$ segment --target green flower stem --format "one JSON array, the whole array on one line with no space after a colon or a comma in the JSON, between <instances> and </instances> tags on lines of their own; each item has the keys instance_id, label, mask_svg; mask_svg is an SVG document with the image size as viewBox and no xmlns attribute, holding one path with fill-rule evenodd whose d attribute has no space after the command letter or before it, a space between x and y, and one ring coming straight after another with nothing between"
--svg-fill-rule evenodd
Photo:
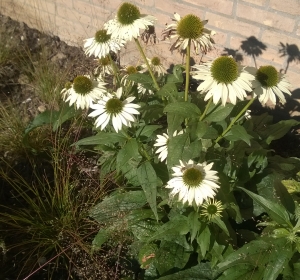
<instances>
[{"instance_id":1,"label":"green flower stem","mask_svg":"<svg viewBox=\"0 0 300 280\"><path fill-rule=\"evenodd\" d=\"M210 105L212 101L212 98L214 97L211 97L208 102L206 106L204 111L200 117L200 119L198 120L202 121L206 115L207 112L209 107L210 107Z\"/></svg>"},{"instance_id":2,"label":"green flower stem","mask_svg":"<svg viewBox=\"0 0 300 280\"><path fill-rule=\"evenodd\" d=\"M139 50L147 66L149 72L151 76L154 83L156 89L159 90L160 88L155 78L148 61L140 44L137 38L134 38L134 39L136 43L137 47Z\"/></svg>"},{"instance_id":3,"label":"green flower stem","mask_svg":"<svg viewBox=\"0 0 300 280\"><path fill-rule=\"evenodd\" d=\"M223 131L223 132L215 141L215 143L219 143L217 142L220 141L227 133L239 118L243 115L253 102L254 102L255 98L251 98L249 101L236 117L233 119L225 131Z\"/></svg>"},{"instance_id":4,"label":"green flower stem","mask_svg":"<svg viewBox=\"0 0 300 280\"><path fill-rule=\"evenodd\" d=\"M114 72L115 78L116 76L117 83L117 87L121 86L120 85L120 78L118 68L117 68L115 63L112 58L110 54L108 54L109 59L112 66L112 68Z\"/></svg>"},{"instance_id":5,"label":"green flower stem","mask_svg":"<svg viewBox=\"0 0 300 280\"><path fill-rule=\"evenodd\" d=\"M186 57L186 76L185 93L185 101L189 100L188 99L189 88L190 72L190 51L191 39L188 40L188 41Z\"/></svg>"}]
</instances>

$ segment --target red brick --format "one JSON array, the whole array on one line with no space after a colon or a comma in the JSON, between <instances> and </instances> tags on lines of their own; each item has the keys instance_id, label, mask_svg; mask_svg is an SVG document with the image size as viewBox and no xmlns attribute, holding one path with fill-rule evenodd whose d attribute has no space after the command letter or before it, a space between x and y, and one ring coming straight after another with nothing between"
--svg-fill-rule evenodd
<instances>
[{"instance_id":1,"label":"red brick","mask_svg":"<svg viewBox=\"0 0 300 280\"><path fill-rule=\"evenodd\" d=\"M183 3L186 2L199 6L206 8L212 11L221 13L225 14L230 15L232 14L233 6L233 1L229 0L209 0L211 1L203 0L184 0Z\"/></svg>"},{"instance_id":2,"label":"red brick","mask_svg":"<svg viewBox=\"0 0 300 280\"><path fill-rule=\"evenodd\" d=\"M291 32L294 28L295 22L294 20L280 15L276 13L263 10L259 8L250 7L250 6L239 3L238 2L236 13L237 17L249 20L254 22L254 24L259 23L257 24L262 24L266 26L274 27L278 29Z\"/></svg>"},{"instance_id":3,"label":"red brick","mask_svg":"<svg viewBox=\"0 0 300 280\"><path fill-rule=\"evenodd\" d=\"M289 13L289 14L298 16L300 13L300 4L299 0L289 0L285 1L279 0L270 0L269 6L273 9L284 12Z\"/></svg>"},{"instance_id":4,"label":"red brick","mask_svg":"<svg viewBox=\"0 0 300 280\"><path fill-rule=\"evenodd\" d=\"M207 14L206 12L206 17L209 21L208 23L211 28L216 27L222 30L223 30L236 33L247 37L253 36L258 37L259 31L260 33L260 28L256 26L237 20L238 19L229 18L212 13L208 12Z\"/></svg>"}]
</instances>

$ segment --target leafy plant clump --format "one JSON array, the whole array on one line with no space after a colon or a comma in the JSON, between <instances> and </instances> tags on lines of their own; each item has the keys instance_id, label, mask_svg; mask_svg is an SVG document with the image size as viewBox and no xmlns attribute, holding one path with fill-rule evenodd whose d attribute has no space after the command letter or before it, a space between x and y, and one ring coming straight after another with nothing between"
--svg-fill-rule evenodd
<instances>
[{"instance_id":1,"label":"leafy plant clump","mask_svg":"<svg viewBox=\"0 0 300 280\"><path fill-rule=\"evenodd\" d=\"M172 24L166 27L163 36L172 40L171 50L183 51L186 55L184 65L179 64L168 70L164 68L159 57L148 58L140 41L157 41L154 29L155 16L141 14L136 6L130 3L123 3L114 19L110 20L91 38L84 41L85 54L99 58L99 65L94 73L78 75L72 82L67 82L60 95L66 104L61 104L59 109L46 111L38 115L26 130L32 132L46 123L51 125L54 132L60 131L68 122L87 116L83 131L89 131L69 146L77 153L86 153L96 159L99 170L99 189L106 180L112 180L116 188L110 189L90 207L82 209L80 200L76 205L80 217L87 217L97 224L97 233L92 240L90 251L94 254L112 245L118 246L116 270L118 277L137 277L141 279L267 279L296 279L300 272L299 260L300 246L299 234L300 226L300 210L297 198L298 188L287 188L284 180L296 179L300 168L300 160L295 157L282 158L269 147L272 142L281 138L300 123L292 119L274 122L273 117L265 113L251 116L251 107L254 101L277 104L278 100L284 104L291 93L286 77L269 64L258 69L237 63L231 56L224 56L190 66L193 49L196 55L204 54L214 47L214 31L204 27L207 22L192 14L182 17L175 12ZM120 68L113 56L131 40L135 42L143 60L142 64ZM67 166L59 165L59 171L64 173ZM69 195L71 206L76 197ZM126 256L120 253L126 246ZM57 154L57 162L62 158ZM145 29L141 35L139 29Z\"/></svg>"}]
</instances>

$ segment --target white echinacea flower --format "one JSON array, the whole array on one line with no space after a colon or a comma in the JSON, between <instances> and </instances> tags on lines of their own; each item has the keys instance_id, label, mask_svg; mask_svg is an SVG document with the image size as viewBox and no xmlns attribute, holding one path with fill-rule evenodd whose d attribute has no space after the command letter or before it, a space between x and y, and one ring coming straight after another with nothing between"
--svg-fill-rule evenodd
<instances>
[{"instance_id":1,"label":"white echinacea flower","mask_svg":"<svg viewBox=\"0 0 300 280\"><path fill-rule=\"evenodd\" d=\"M252 91L252 82L255 78L253 75L246 71L244 67L240 65L230 56L224 56L217 58L211 62L207 62L200 65L196 65L192 66L196 70L191 72L194 79L204 81L198 86L197 90L202 94L206 92L205 101L213 97L213 103L217 104L221 98L221 100L224 107L229 98L229 100L232 104L236 104L237 98L243 100L247 96L246 91Z\"/></svg>"},{"instance_id":2,"label":"white echinacea flower","mask_svg":"<svg viewBox=\"0 0 300 280\"><path fill-rule=\"evenodd\" d=\"M180 160L180 165L174 167L171 169L175 172L172 174L173 178L168 181L166 188L172 189L170 194L172 198L173 197L178 194L178 201L182 201L182 203L188 202L189 205L193 205L193 201L199 207L203 202L209 198L213 198L216 194L217 189L221 187L217 184L218 180L217 171L211 170L213 163L207 164L205 162L196 164L191 160L184 162Z\"/></svg>"},{"instance_id":3,"label":"white echinacea flower","mask_svg":"<svg viewBox=\"0 0 300 280\"><path fill-rule=\"evenodd\" d=\"M69 82L65 86L65 88L61 91L62 97L65 102L69 102L69 106L75 104L77 109L81 108L82 109L87 109L91 107L92 102L95 102L100 99L105 95L107 91L105 87L106 83L98 80L92 79L87 75L83 76L77 76L73 81L73 83Z\"/></svg>"},{"instance_id":4,"label":"white echinacea flower","mask_svg":"<svg viewBox=\"0 0 300 280\"><path fill-rule=\"evenodd\" d=\"M291 85L287 80L284 74L282 74L276 70L273 66L268 65L266 66L261 66L258 70L255 68L251 68L254 74L256 79L252 82L253 88L253 92L257 95L260 102L264 105L270 100L274 106L276 104L276 95L282 104L287 103L285 98L284 93L291 95L289 88Z\"/></svg>"},{"instance_id":5,"label":"white echinacea flower","mask_svg":"<svg viewBox=\"0 0 300 280\"><path fill-rule=\"evenodd\" d=\"M139 29L146 29L150 26L153 26L154 22L156 18L150 15L142 15L139 10L136 6L130 3L124 2L119 8L116 17L104 24L105 29L107 29L108 33L112 35L112 37L117 37L126 41L130 41L134 38L138 38L140 36Z\"/></svg>"},{"instance_id":6,"label":"white echinacea flower","mask_svg":"<svg viewBox=\"0 0 300 280\"><path fill-rule=\"evenodd\" d=\"M168 153L168 149L169 135L166 133L161 134L163 135L157 135L157 137L156 141L154 145L155 147L159 147L156 151L155 153L159 153L158 158L162 163L167 157ZM176 129L173 134L173 137L183 134L183 130L179 131L178 133Z\"/></svg>"},{"instance_id":7,"label":"white echinacea flower","mask_svg":"<svg viewBox=\"0 0 300 280\"><path fill-rule=\"evenodd\" d=\"M211 36L215 35L215 31L210 30L204 27L208 21L206 20L202 21L198 16L191 14L186 15L182 18L178 13L174 13L174 18L171 19L176 22L166 26L166 27L162 34L164 38L176 39L175 43L171 46L170 50L172 51L175 49L184 50L187 48L189 40L194 47L195 52L197 55L201 51L205 53L213 48L214 41Z\"/></svg>"},{"instance_id":8,"label":"white echinacea flower","mask_svg":"<svg viewBox=\"0 0 300 280\"><path fill-rule=\"evenodd\" d=\"M163 75L167 73L161 62L160 58L155 56L151 59L147 58L147 60L153 73L156 74L157 74L158 77ZM143 72L146 72L148 69L146 64L142 64L141 67L143 68Z\"/></svg>"},{"instance_id":9,"label":"white echinacea flower","mask_svg":"<svg viewBox=\"0 0 300 280\"><path fill-rule=\"evenodd\" d=\"M120 100L122 95L122 86L116 90L115 97L109 93L96 103L89 106L95 110L88 115L91 117L97 117L95 122L95 126L100 128L102 131L106 127L110 120L112 121L112 124L116 132L122 129L122 125L126 126L131 127L131 122L137 121L134 116L140 114L136 109L140 108L140 106L136 104L131 103L136 97L129 97L124 100Z\"/></svg>"},{"instance_id":10,"label":"white echinacea flower","mask_svg":"<svg viewBox=\"0 0 300 280\"><path fill-rule=\"evenodd\" d=\"M85 54L89 56L94 55L99 58L104 57L108 55L110 51L117 53L125 43L125 41L124 40L112 37L111 34L108 34L106 29L103 29L96 32L94 37L84 40L84 46Z\"/></svg>"},{"instance_id":11,"label":"white echinacea flower","mask_svg":"<svg viewBox=\"0 0 300 280\"><path fill-rule=\"evenodd\" d=\"M148 93L149 95L153 95L154 94L152 90L148 89L145 88L141 83L137 83L133 81L128 79L128 76L131 74L140 73L142 72L142 68L140 66L134 67L136 66L127 66L126 68L122 69L125 73L125 74L121 79L121 84L125 87L130 87L136 84L137 86L137 91L142 95L144 95Z\"/></svg>"}]
</instances>

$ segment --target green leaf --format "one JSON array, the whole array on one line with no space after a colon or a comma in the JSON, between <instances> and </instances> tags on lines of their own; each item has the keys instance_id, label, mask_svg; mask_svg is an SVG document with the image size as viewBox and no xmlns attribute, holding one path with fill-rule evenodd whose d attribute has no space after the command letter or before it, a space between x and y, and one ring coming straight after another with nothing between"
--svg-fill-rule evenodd
<instances>
[{"instance_id":1,"label":"green leaf","mask_svg":"<svg viewBox=\"0 0 300 280\"><path fill-rule=\"evenodd\" d=\"M45 111L45 112L38 114L33 120L26 128L25 131L25 135L27 134L34 129L38 127L42 126L46 124L50 124L52 123L59 118L59 116L60 112L56 111Z\"/></svg>"},{"instance_id":2,"label":"green leaf","mask_svg":"<svg viewBox=\"0 0 300 280\"><path fill-rule=\"evenodd\" d=\"M148 242L150 242L156 240L164 240L170 236L173 237L173 236L184 235L189 231L189 227L187 217L181 215L177 215L179 216L176 216L171 220L162 225L148 240Z\"/></svg>"},{"instance_id":3,"label":"green leaf","mask_svg":"<svg viewBox=\"0 0 300 280\"><path fill-rule=\"evenodd\" d=\"M58 118L54 121L53 126L53 131L56 131L61 124L62 124L66 121L74 117L75 117L78 112L78 109L77 112L74 106L63 106L59 112L58 114Z\"/></svg>"},{"instance_id":4,"label":"green leaf","mask_svg":"<svg viewBox=\"0 0 300 280\"><path fill-rule=\"evenodd\" d=\"M174 76L175 76L179 83L182 83L183 81L183 77L182 72L183 74L183 69L184 69L182 65L176 65L173 67L173 71L172 71Z\"/></svg>"},{"instance_id":5,"label":"green leaf","mask_svg":"<svg viewBox=\"0 0 300 280\"><path fill-rule=\"evenodd\" d=\"M131 138L118 153L117 157L116 166L118 172L122 172L127 179L132 185L137 186L139 185L139 181L137 177L137 168L142 158L139 152L138 148L138 144L136 140L136 139Z\"/></svg>"},{"instance_id":6,"label":"green leaf","mask_svg":"<svg viewBox=\"0 0 300 280\"><path fill-rule=\"evenodd\" d=\"M168 113L167 116L168 128L168 132L169 136L172 136L175 130L178 130L181 126L185 118L177 114L173 113Z\"/></svg>"},{"instance_id":7,"label":"green leaf","mask_svg":"<svg viewBox=\"0 0 300 280\"><path fill-rule=\"evenodd\" d=\"M158 96L165 97L171 98L169 99L173 102L175 102L177 100L178 94L177 88L175 84L171 83L167 83L169 84L166 84L157 92Z\"/></svg>"},{"instance_id":8,"label":"green leaf","mask_svg":"<svg viewBox=\"0 0 300 280\"><path fill-rule=\"evenodd\" d=\"M157 179L156 173L154 169L149 161L145 161L147 162L142 163L138 169L137 170L137 174L140 184L142 187L146 198L157 220L158 220L157 207L156 199L157 193L158 177Z\"/></svg>"},{"instance_id":9,"label":"green leaf","mask_svg":"<svg viewBox=\"0 0 300 280\"><path fill-rule=\"evenodd\" d=\"M173 274L165 276L159 278L159 280L211 280L213 279L211 266L210 263L206 262L207 263L200 263L197 265L185 270L183 270Z\"/></svg>"},{"instance_id":10,"label":"green leaf","mask_svg":"<svg viewBox=\"0 0 300 280\"><path fill-rule=\"evenodd\" d=\"M179 102L171 103L166 106L164 110L164 112L177 114L185 118L195 118L200 117L201 112L200 111L198 107L195 104L183 101L184 102Z\"/></svg>"},{"instance_id":11,"label":"green leaf","mask_svg":"<svg viewBox=\"0 0 300 280\"><path fill-rule=\"evenodd\" d=\"M153 81L151 77L148 75L140 73L136 73L128 75L127 79L135 82L138 83L142 84L144 88L155 91L155 89L153 85Z\"/></svg>"},{"instance_id":12,"label":"green leaf","mask_svg":"<svg viewBox=\"0 0 300 280\"><path fill-rule=\"evenodd\" d=\"M105 229L101 228L95 237L92 242L92 250L95 251L99 250L104 243L109 239L110 234L110 230L109 229Z\"/></svg>"},{"instance_id":13,"label":"green leaf","mask_svg":"<svg viewBox=\"0 0 300 280\"><path fill-rule=\"evenodd\" d=\"M288 212L286 211L284 207L274 202L268 200L256 194L241 187L238 187L244 191L256 202L267 212L271 219L272 219L281 225L287 225L291 228L293 228L293 227L290 221Z\"/></svg>"},{"instance_id":14,"label":"green leaf","mask_svg":"<svg viewBox=\"0 0 300 280\"><path fill-rule=\"evenodd\" d=\"M202 257L203 258L205 258L206 254L206 253L209 249L210 245L210 242L211 234L208 226L205 226L205 227L199 235L198 234L197 241L198 245L199 245Z\"/></svg>"},{"instance_id":15,"label":"green leaf","mask_svg":"<svg viewBox=\"0 0 300 280\"><path fill-rule=\"evenodd\" d=\"M245 142L250 146L250 139L253 138L252 136L248 134L244 127L240 125L234 125L230 130L225 136L226 139L230 141L236 141L241 140Z\"/></svg>"},{"instance_id":16,"label":"green leaf","mask_svg":"<svg viewBox=\"0 0 300 280\"><path fill-rule=\"evenodd\" d=\"M161 244L160 248L156 251L155 262L154 261L155 266L159 272L160 276L161 275L172 269L177 268L181 269L185 266L189 259L190 255L190 253L186 252L184 248L176 243L165 241L164 240Z\"/></svg>"},{"instance_id":17,"label":"green leaf","mask_svg":"<svg viewBox=\"0 0 300 280\"><path fill-rule=\"evenodd\" d=\"M112 219L118 217L120 212L129 211L141 208L147 203L147 201L143 191L142 190L138 191L132 191L124 193L120 193L116 192L109 196L106 196L103 201L93 207L90 211L89 216L94 219L101 223L108 222Z\"/></svg>"},{"instance_id":18,"label":"green leaf","mask_svg":"<svg viewBox=\"0 0 300 280\"><path fill-rule=\"evenodd\" d=\"M265 143L269 144L274 140L282 138L292 127L300 124L300 122L297 121L293 119L289 119L291 120L283 120L278 122L278 123L268 126L267 129L264 130L264 134L267 138Z\"/></svg>"},{"instance_id":19,"label":"green leaf","mask_svg":"<svg viewBox=\"0 0 300 280\"><path fill-rule=\"evenodd\" d=\"M212 109L210 109L206 117L205 118L206 121L214 122L218 122L222 121L230 114L233 109L234 105L233 105L229 103L224 107L219 105L213 105Z\"/></svg>"},{"instance_id":20,"label":"green leaf","mask_svg":"<svg viewBox=\"0 0 300 280\"><path fill-rule=\"evenodd\" d=\"M180 160L184 157L183 153L184 154L185 147L188 146L189 142L189 138L187 133L183 133L185 134L178 135L175 137L169 139L168 146L168 154L167 159L168 167L170 168L174 166L179 164L179 160Z\"/></svg>"},{"instance_id":21,"label":"green leaf","mask_svg":"<svg viewBox=\"0 0 300 280\"><path fill-rule=\"evenodd\" d=\"M82 139L71 145L79 146L94 145L105 145L117 143L122 143L127 140L126 139L124 136L118 133L114 133L104 132L100 131L102 132L98 132L96 135L85 138Z\"/></svg>"},{"instance_id":22,"label":"green leaf","mask_svg":"<svg viewBox=\"0 0 300 280\"><path fill-rule=\"evenodd\" d=\"M138 137L143 136L148 137L152 137L150 136L154 133L153 132L162 127L161 125L147 125L140 127L136 132L136 136Z\"/></svg>"},{"instance_id":23,"label":"green leaf","mask_svg":"<svg viewBox=\"0 0 300 280\"><path fill-rule=\"evenodd\" d=\"M192 243L195 238L201 226L201 222L199 220L199 214L196 212L191 212L188 216L188 222L190 229L190 233L191 237L190 238Z\"/></svg>"},{"instance_id":24,"label":"green leaf","mask_svg":"<svg viewBox=\"0 0 300 280\"><path fill-rule=\"evenodd\" d=\"M221 217L214 217L216 218L212 219L212 222L219 226L229 237L229 232L225 224L220 218Z\"/></svg>"}]
</instances>

